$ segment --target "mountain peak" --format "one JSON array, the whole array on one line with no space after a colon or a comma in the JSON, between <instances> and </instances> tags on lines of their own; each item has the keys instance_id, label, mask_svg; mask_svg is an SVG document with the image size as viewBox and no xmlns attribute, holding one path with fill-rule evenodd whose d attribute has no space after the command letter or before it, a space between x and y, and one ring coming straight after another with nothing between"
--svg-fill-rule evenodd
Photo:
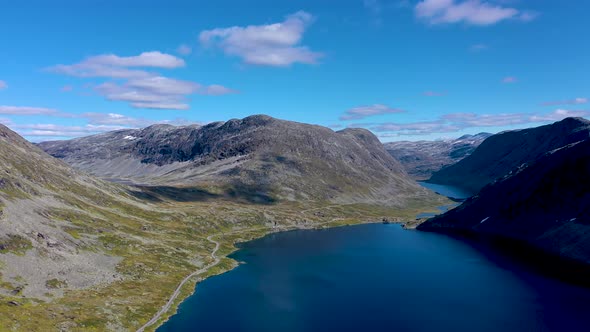
<instances>
[{"instance_id":1,"label":"mountain peak","mask_svg":"<svg viewBox=\"0 0 590 332\"><path fill-rule=\"evenodd\" d=\"M38 145L54 156L62 159L71 165L105 178L127 179L133 182L154 185L217 185L273 195L279 198L315 198L331 200L402 200L404 196L422 193L422 189L409 179L399 162L387 153L375 135L365 129L347 129L339 132L320 126L276 119L265 115L255 115L240 119L234 119L221 123L213 123L197 128L164 126L164 130L153 132L147 129L137 130L132 133L117 133L88 137L71 141L42 143ZM131 135L133 139L124 139L121 135Z\"/></svg>"},{"instance_id":2,"label":"mountain peak","mask_svg":"<svg viewBox=\"0 0 590 332\"><path fill-rule=\"evenodd\" d=\"M580 117L569 117L554 123L553 122L552 126L568 128L566 129L574 129L579 127L583 127L586 128L590 127L590 121L584 118Z\"/></svg>"}]
</instances>

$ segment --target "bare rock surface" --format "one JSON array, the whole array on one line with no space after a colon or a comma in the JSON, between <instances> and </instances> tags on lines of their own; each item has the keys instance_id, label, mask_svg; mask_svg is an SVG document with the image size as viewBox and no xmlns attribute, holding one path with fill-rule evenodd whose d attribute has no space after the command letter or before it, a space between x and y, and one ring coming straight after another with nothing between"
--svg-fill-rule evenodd
<instances>
[{"instance_id":1,"label":"bare rock surface","mask_svg":"<svg viewBox=\"0 0 590 332\"><path fill-rule=\"evenodd\" d=\"M400 204L408 197L417 197L427 194L407 174L402 165L385 150L377 138L369 131L362 129L347 129L336 132L324 127L276 119L261 114L245 118L213 123L201 127L195 126L176 127L167 125L157 125L142 129L118 131L66 141L43 142L38 145L50 154L77 168L108 179L152 186L206 186L212 184L226 188L226 194L237 196L247 196L256 201L321 199L336 202L390 202Z\"/></svg>"}]
</instances>

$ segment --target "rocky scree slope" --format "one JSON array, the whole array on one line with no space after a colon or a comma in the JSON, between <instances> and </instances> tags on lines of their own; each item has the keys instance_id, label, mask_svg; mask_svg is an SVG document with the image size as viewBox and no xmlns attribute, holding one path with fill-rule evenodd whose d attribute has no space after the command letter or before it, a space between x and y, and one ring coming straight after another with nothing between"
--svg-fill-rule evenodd
<instances>
[{"instance_id":1,"label":"rocky scree slope","mask_svg":"<svg viewBox=\"0 0 590 332\"><path fill-rule=\"evenodd\" d=\"M198 186L214 192L221 190L230 195L255 197L261 201L283 200L327 200L339 203L356 203L388 202L402 205L407 198L418 198L430 195L410 178L398 161L391 157L372 133L363 129L347 129L336 132L324 127L275 119L265 115L254 115L241 120L237 119L200 126L175 127L168 125L155 125L143 129L118 131L66 141L45 142L38 145L45 151L75 167L101 177L151 186Z\"/></svg>"},{"instance_id":2,"label":"rocky scree slope","mask_svg":"<svg viewBox=\"0 0 590 332\"><path fill-rule=\"evenodd\" d=\"M113 206L114 202L131 206L138 203L133 200L122 187L96 179L75 170L63 162L52 157L37 147L31 144L5 126L0 125L0 285L0 295L19 295L35 298L45 298L61 294L63 288L85 288L111 282L120 278L115 268L120 258L104 253L100 248L98 239L81 236L77 233L95 227L91 222L86 225L78 225L58 216L60 210L87 217L88 222L96 217L87 212L97 206L106 207ZM93 247L97 250L80 251L83 247L88 248Z\"/></svg>"},{"instance_id":3,"label":"rocky scree slope","mask_svg":"<svg viewBox=\"0 0 590 332\"><path fill-rule=\"evenodd\" d=\"M580 118L567 118L561 121L548 125L528 129L508 131L494 135L485 140L471 155L455 164L442 169L432 175L428 182L455 186L476 194L480 189L525 164L533 161L548 152L585 139L589 137L590 127L590 121Z\"/></svg>"},{"instance_id":4,"label":"rocky scree slope","mask_svg":"<svg viewBox=\"0 0 590 332\"><path fill-rule=\"evenodd\" d=\"M493 134L487 133L480 133L475 135L465 135L456 139L451 139L431 141L408 141L390 142L384 144L386 150L395 158L400 161L404 168L412 178L419 181L429 179L434 172L438 171L446 166L454 164L471 154L484 140Z\"/></svg>"}]
</instances>

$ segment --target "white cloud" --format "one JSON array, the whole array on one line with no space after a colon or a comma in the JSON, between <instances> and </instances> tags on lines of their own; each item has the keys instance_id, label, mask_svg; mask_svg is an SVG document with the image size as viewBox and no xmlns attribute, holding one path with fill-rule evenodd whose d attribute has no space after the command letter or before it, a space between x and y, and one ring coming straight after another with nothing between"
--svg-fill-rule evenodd
<instances>
[{"instance_id":1,"label":"white cloud","mask_svg":"<svg viewBox=\"0 0 590 332\"><path fill-rule=\"evenodd\" d=\"M232 93L237 91L218 85L204 86L195 82L174 79L162 76L156 73L130 68L135 67L149 67L171 69L185 66L185 61L172 55L155 51L151 52L144 52L137 56L123 57L113 54L93 56L73 65L59 65L48 68L49 70L57 73L79 77L106 77L114 80L105 82L94 87L95 91L109 100L129 102L132 107L141 108L185 110L189 108L187 97L192 94L217 95ZM68 91L65 86L61 91Z\"/></svg>"},{"instance_id":2,"label":"white cloud","mask_svg":"<svg viewBox=\"0 0 590 332\"><path fill-rule=\"evenodd\" d=\"M141 127L148 126L154 123L156 121L140 118L135 118L115 113L100 113L90 112L81 114L80 117L87 120L88 124L93 125L113 125L129 127Z\"/></svg>"},{"instance_id":3,"label":"white cloud","mask_svg":"<svg viewBox=\"0 0 590 332\"><path fill-rule=\"evenodd\" d=\"M48 68L48 71L69 76L82 77L88 78L91 77L102 77L119 79L147 77L152 76L152 74L143 70L136 70L120 67L109 66L98 64L94 64L82 62L80 63L69 65L58 65Z\"/></svg>"},{"instance_id":4,"label":"white cloud","mask_svg":"<svg viewBox=\"0 0 590 332\"><path fill-rule=\"evenodd\" d=\"M466 0L462 1L448 0L422 0L415 7L415 13L418 18L422 19L431 24L458 23L462 22L473 25L484 26L491 25L507 19L518 19L522 21L532 21L537 16L533 12L527 11L522 12L516 9L493 4L489 2L477 0Z\"/></svg>"},{"instance_id":5,"label":"white cloud","mask_svg":"<svg viewBox=\"0 0 590 332\"><path fill-rule=\"evenodd\" d=\"M372 116L387 114L392 114L405 112L403 110L392 108L382 104L375 104L372 105L356 107L346 111L340 118L340 120L354 120L363 119Z\"/></svg>"},{"instance_id":6,"label":"white cloud","mask_svg":"<svg viewBox=\"0 0 590 332\"><path fill-rule=\"evenodd\" d=\"M187 110L189 109L189 105L185 103L177 102L167 102L163 101L165 102L137 102L131 103L131 106L135 108L147 108L151 109L170 110Z\"/></svg>"},{"instance_id":7,"label":"white cloud","mask_svg":"<svg viewBox=\"0 0 590 332\"><path fill-rule=\"evenodd\" d=\"M151 76L151 74L143 70L129 69L129 67L143 67L173 69L185 66L185 61L175 56L155 51L144 52L136 56L123 57L113 54L107 54L88 57L84 61L70 65L65 65L61 64L48 68L49 71L61 74L79 77L99 77L122 78L134 78Z\"/></svg>"},{"instance_id":8,"label":"white cloud","mask_svg":"<svg viewBox=\"0 0 590 332\"><path fill-rule=\"evenodd\" d=\"M508 84L512 83L516 83L518 80L519 79L513 76L509 76L504 78L503 77L502 82Z\"/></svg>"},{"instance_id":9,"label":"white cloud","mask_svg":"<svg viewBox=\"0 0 590 332\"><path fill-rule=\"evenodd\" d=\"M5 115L46 115L52 116L63 115L54 109L38 107L16 106L12 106L0 105L0 114Z\"/></svg>"},{"instance_id":10,"label":"white cloud","mask_svg":"<svg viewBox=\"0 0 590 332\"><path fill-rule=\"evenodd\" d=\"M199 36L200 43L205 46L220 47L226 54L240 57L246 64L281 67L289 66L295 63L316 64L323 54L311 51L308 47L300 45L304 33L314 18L303 10L286 17L283 22L265 25L254 25L243 27L236 26L228 28L219 28L202 31Z\"/></svg>"},{"instance_id":11,"label":"white cloud","mask_svg":"<svg viewBox=\"0 0 590 332\"><path fill-rule=\"evenodd\" d=\"M537 122L552 121L558 121L568 117L586 117L590 115L590 111L580 110L572 110L558 109L553 112L545 114L539 115L535 115L531 117L531 121Z\"/></svg>"},{"instance_id":12,"label":"white cloud","mask_svg":"<svg viewBox=\"0 0 590 332\"><path fill-rule=\"evenodd\" d=\"M146 78L129 80L125 86L135 89L147 91L160 95L186 95L194 93L201 89L201 85L195 82L179 80L158 76Z\"/></svg>"},{"instance_id":13,"label":"white cloud","mask_svg":"<svg viewBox=\"0 0 590 332\"><path fill-rule=\"evenodd\" d=\"M107 82L95 87L95 91L102 95L109 100L129 102L132 107L139 108L164 109L187 110L189 106L186 101L186 97L193 94L210 95L220 95L234 93L234 90L219 85L203 86L197 83L188 81L172 79L160 76L155 76L138 79L132 79L123 84L119 84L111 82Z\"/></svg>"},{"instance_id":14,"label":"white cloud","mask_svg":"<svg viewBox=\"0 0 590 332\"><path fill-rule=\"evenodd\" d=\"M2 80L0 80L0 90L2 90L8 88L8 86L6 82Z\"/></svg>"},{"instance_id":15,"label":"white cloud","mask_svg":"<svg viewBox=\"0 0 590 332\"><path fill-rule=\"evenodd\" d=\"M213 84L215 85L210 85L206 87L202 90L202 94L209 95L218 95L233 94L238 92L238 91L224 87L224 86Z\"/></svg>"},{"instance_id":16,"label":"white cloud","mask_svg":"<svg viewBox=\"0 0 590 332\"><path fill-rule=\"evenodd\" d=\"M75 137L91 135L116 130L125 129L125 126L101 125L93 125L89 124L81 126L68 126L52 124L22 124L10 126L23 136L44 137Z\"/></svg>"},{"instance_id":17,"label":"white cloud","mask_svg":"<svg viewBox=\"0 0 590 332\"><path fill-rule=\"evenodd\" d=\"M87 59L85 62L111 66L126 67L150 67L171 69L185 66L185 61L172 55L162 53L158 51L152 51L150 52L144 52L137 56L121 57L113 54L93 56Z\"/></svg>"},{"instance_id":18,"label":"white cloud","mask_svg":"<svg viewBox=\"0 0 590 332\"><path fill-rule=\"evenodd\" d=\"M191 121L185 119L167 120L151 120L140 118L135 118L120 114L112 113L85 113L77 116L78 118L87 119L86 125L74 125L70 126L66 125L48 124L23 124L11 125L11 128L15 130L23 136L29 137L33 137L39 140L55 138L56 137L65 138L69 138L92 135L116 130L140 128L155 124L172 124L177 125L200 124L202 123Z\"/></svg>"},{"instance_id":19,"label":"white cloud","mask_svg":"<svg viewBox=\"0 0 590 332\"><path fill-rule=\"evenodd\" d=\"M452 113L441 116L431 121L427 121L404 123L397 123L389 122L377 124L355 124L354 126L366 127L378 133L382 137L391 137L411 135L421 135L437 133L444 133L455 132L469 128L494 127L500 128L505 127L538 123L544 123L558 121L568 117L586 117L590 116L590 111L582 110L572 110L559 109L548 113L511 113L489 114L463 113Z\"/></svg>"},{"instance_id":20,"label":"white cloud","mask_svg":"<svg viewBox=\"0 0 590 332\"><path fill-rule=\"evenodd\" d=\"M566 105L576 105L585 104L589 102L588 98L583 98L580 97L569 100L555 101L546 102L541 105L546 106Z\"/></svg>"},{"instance_id":21,"label":"white cloud","mask_svg":"<svg viewBox=\"0 0 590 332\"><path fill-rule=\"evenodd\" d=\"M69 85L67 85L63 86L60 90L60 91L65 92L69 92L73 91L73 86Z\"/></svg>"},{"instance_id":22,"label":"white cloud","mask_svg":"<svg viewBox=\"0 0 590 332\"><path fill-rule=\"evenodd\" d=\"M184 56L188 55L192 53L192 48L189 46L185 44L181 44L176 50L177 53Z\"/></svg>"},{"instance_id":23,"label":"white cloud","mask_svg":"<svg viewBox=\"0 0 590 332\"><path fill-rule=\"evenodd\" d=\"M490 48L489 47L487 44L482 43L478 43L470 46L470 51L475 52L479 52L484 51Z\"/></svg>"}]
</instances>

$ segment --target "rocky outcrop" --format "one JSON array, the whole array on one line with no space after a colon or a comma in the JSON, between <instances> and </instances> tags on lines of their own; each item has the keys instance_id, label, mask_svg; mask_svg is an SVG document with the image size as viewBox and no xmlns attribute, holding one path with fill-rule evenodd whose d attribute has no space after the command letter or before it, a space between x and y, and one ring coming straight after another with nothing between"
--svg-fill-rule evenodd
<instances>
[{"instance_id":1,"label":"rocky outcrop","mask_svg":"<svg viewBox=\"0 0 590 332\"><path fill-rule=\"evenodd\" d=\"M409 175L416 180L428 180L434 172L438 171L444 167L454 164L471 154L485 139L492 135L488 133L480 133L475 135L464 135L457 139L450 139L431 141L402 141L385 143L384 146L389 153L400 162Z\"/></svg>"}]
</instances>

